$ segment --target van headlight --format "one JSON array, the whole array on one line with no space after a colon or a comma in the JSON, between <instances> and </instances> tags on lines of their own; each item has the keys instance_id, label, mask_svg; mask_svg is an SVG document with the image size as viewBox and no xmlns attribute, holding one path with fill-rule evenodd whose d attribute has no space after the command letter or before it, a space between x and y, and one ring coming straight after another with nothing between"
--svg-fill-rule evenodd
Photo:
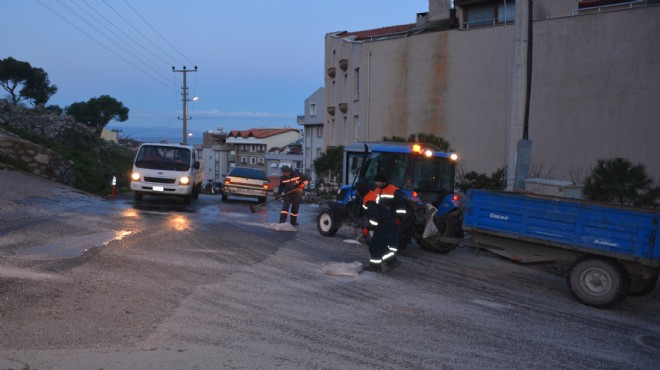
<instances>
[{"instance_id":1,"label":"van headlight","mask_svg":"<svg viewBox=\"0 0 660 370\"><path fill-rule=\"evenodd\" d=\"M179 183L182 185L188 185L190 182L190 178L188 176L184 176L180 178Z\"/></svg>"},{"instance_id":2,"label":"van headlight","mask_svg":"<svg viewBox=\"0 0 660 370\"><path fill-rule=\"evenodd\" d=\"M134 181L139 181L141 177L140 173L138 172L133 172L131 175L131 179Z\"/></svg>"}]
</instances>

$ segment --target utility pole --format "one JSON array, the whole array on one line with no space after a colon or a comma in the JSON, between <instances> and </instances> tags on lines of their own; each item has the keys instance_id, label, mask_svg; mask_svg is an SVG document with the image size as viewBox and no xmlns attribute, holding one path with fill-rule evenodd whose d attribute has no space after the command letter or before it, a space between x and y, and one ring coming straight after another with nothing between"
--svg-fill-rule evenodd
<instances>
[{"instance_id":1,"label":"utility pole","mask_svg":"<svg viewBox=\"0 0 660 370\"><path fill-rule=\"evenodd\" d=\"M523 188L525 179L528 175L531 162L531 142L528 137L529 98L531 78L531 4L532 0L523 0L515 2L516 10L514 37L514 49L512 95L511 100L511 116L508 123L506 148L507 156L507 164L506 191Z\"/></svg>"},{"instance_id":2,"label":"utility pole","mask_svg":"<svg viewBox=\"0 0 660 370\"><path fill-rule=\"evenodd\" d=\"M189 100L188 98L187 75L188 72L197 72L197 66L194 67L194 70L187 70L185 65L182 70L176 70L175 67L171 67L173 72L178 72L183 73L182 99L183 103L183 144L187 146L187 139L188 135L187 128L188 113L187 104Z\"/></svg>"}]
</instances>

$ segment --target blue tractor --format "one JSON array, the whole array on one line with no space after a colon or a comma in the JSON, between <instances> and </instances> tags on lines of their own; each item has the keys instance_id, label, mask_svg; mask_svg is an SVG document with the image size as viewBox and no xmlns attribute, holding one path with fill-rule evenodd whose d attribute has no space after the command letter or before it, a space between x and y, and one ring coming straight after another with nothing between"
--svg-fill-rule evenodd
<instances>
[{"instance_id":1,"label":"blue tractor","mask_svg":"<svg viewBox=\"0 0 660 370\"><path fill-rule=\"evenodd\" d=\"M404 191L407 196L408 212L408 219L402 223L400 232L403 245L413 237L422 248L439 253L446 253L454 247L455 243L447 242L448 238L462 238L462 197L454 191L455 170L457 154L444 152L433 145L397 142L359 142L344 148L342 181L344 185L339 190L335 200L322 203L317 220L317 228L322 236L334 236L340 227L347 226L362 229L364 225L362 202L353 185L359 180L367 180L373 187L375 174L385 174L391 183Z\"/></svg>"}]
</instances>

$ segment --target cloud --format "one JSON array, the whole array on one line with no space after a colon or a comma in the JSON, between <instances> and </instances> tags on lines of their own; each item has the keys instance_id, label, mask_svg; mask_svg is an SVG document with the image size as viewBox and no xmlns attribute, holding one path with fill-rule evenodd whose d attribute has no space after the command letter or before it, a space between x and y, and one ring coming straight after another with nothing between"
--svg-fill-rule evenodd
<instances>
[{"instance_id":1,"label":"cloud","mask_svg":"<svg viewBox=\"0 0 660 370\"><path fill-rule=\"evenodd\" d=\"M197 110L193 112L195 116L213 118L222 118L245 119L262 119L269 120L290 119L294 119L297 117L295 115L278 113L258 112L240 111L242 112L225 112L215 109L209 110Z\"/></svg>"}]
</instances>

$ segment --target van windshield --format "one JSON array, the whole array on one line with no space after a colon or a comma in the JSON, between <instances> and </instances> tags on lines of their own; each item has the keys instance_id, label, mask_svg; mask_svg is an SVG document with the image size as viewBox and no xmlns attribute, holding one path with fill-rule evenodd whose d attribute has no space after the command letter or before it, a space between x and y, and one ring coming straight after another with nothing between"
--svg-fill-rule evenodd
<instances>
[{"instance_id":1,"label":"van windshield","mask_svg":"<svg viewBox=\"0 0 660 370\"><path fill-rule=\"evenodd\" d=\"M186 148L161 146L155 146L144 145L140 149L136 157L135 166L139 168L156 169L168 170L185 171L189 169L191 165L191 157L190 150Z\"/></svg>"}]
</instances>

